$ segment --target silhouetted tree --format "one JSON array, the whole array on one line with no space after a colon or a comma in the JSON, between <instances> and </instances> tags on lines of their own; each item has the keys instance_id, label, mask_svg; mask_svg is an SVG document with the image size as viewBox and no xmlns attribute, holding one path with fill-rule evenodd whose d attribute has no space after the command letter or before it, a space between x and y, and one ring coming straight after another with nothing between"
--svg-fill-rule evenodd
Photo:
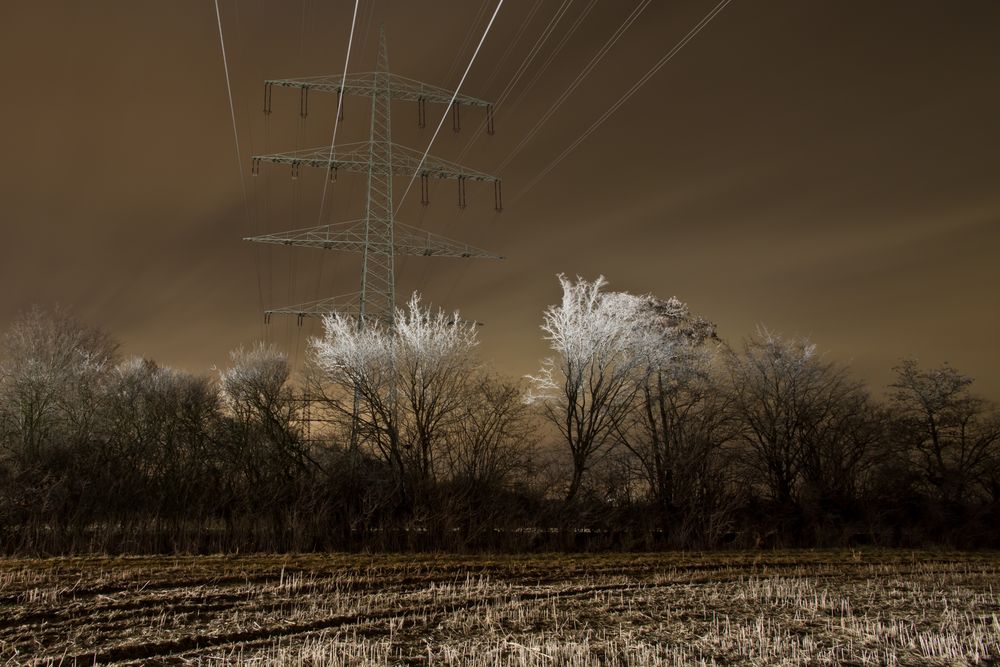
<instances>
[{"instance_id":1,"label":"silhouetted tree","mask_svg":"<svg viewBox=\"0 0 1000 667\"><path fill-rule=\"evenodd\" d=\"M10 432L7 441L15 440L18 455L31 457L47 446L69 446L92 436L96 414L93 408L117 356L118 344L103 330L84 325L72 313L61 307L45 310L36 307L21 315L5 333L0 352L0 398Z\"/></svg>"},{"instance_id":2,"label":"silhouetted tree","mask_svg":"<svg viewBox=\"0 0 1000 667\"><path fill-rule=\"evenodd\" d=\"M230 353L231 365L220 373L220 385L224 404L230 416L223 438L228 450L227 455L231 470L240 472L239 478L230 478L229 494L237 504L248 501L249 508L280 514L280 509L298 495L300 481L312 461L299 431L296 398L288 383L290 371L286 356L273 345L260 343L248 350L241 348Z\"/></svg>"},{"instance_id":3,"label":"silhouetted tree","mask_svg":"<svg viewBox=\"0 0 1000 667\"><path fill-rule=\"evenodd\" d=\"M895 368L896 379L892 386L891 402L896 418L896 434L905 445L924 481L943 502L957 504L972 500L986 492L994 496L995 468L1000 441L1000 416L993 405L968 391L973 379L947 365L923 371L914 359L908 359Z\"/></svg>"},{"instance_id":4,"label":"silhouetted tree","mask_svg":"<svg viewBox=\"0 0 1000 667\"><path fill-rule=\"evenodd\" d=\"M404 549L709 547L720 545L836 545L870 540L889 545L1000 546L995 528L1000 518L1000 415L994 405L970 393L971 379L948 366L924 371L911 359L899 365L887 402L879 405L845 367L824 359L807 339L779 337L761 329L734 352L715 338L715 327L678 300L605 291L605 281L560 278L564 299L546 310L542 327L554 353L526 387L493 374L476 358L476 325L422 306L416 296L396 315L394 328L331 316L322 339L311 343L305 393L295 388L286 357L271 344L236 350L227 369L205 378L136 358L118 362L115 341L60 309L31 311L21 316L0 340L0 550L32 552L325 549ZM541 427L546 419L559 429L550 443Z\"/></svg>"},{"instance_id":5,"label":"silhouetted tree","mask_svg":"<svg viewBox=\"0 0 1000 667\"><path fill-rule=\"evenodd\" d=\"M855 494L858 473L876 437L866 421L868 399L861 383L851 379L847 369L824 360L812 343L803 338L787 339L761 330L745 341L742 354L730 353L727 359L732 395L732 405L739 422L738 438L745 450L749 466L757 474L767 498L773 503L777 522L786 524L785 529L797 530L801 516L803 493L813 493L825 501L845 503L845 496Z\"/></svg>"},{"instance_id":6,"label":"silhouetted tree","mask_svg":"<svg viewBox=\"0 0 1000 667\"><path fill-rule=\"evenodd\" d=\"M729 406L729 400L713 370L717 346L714 324L691 314L687 305L674 298L663 300L648 298L646 308L652 324L660 339L652 341L661 348L660 353L646 355L653 365L642 377L635 411L620 434L621 440L639 462L656 510L660 529L670 534L677 543L689 543L696 539L703 543L711 543L727 529L731 504L726 457L722 449L731 439L734 421Z\"/></svg>"},{"instance_id":7,"label":"silhouetted tree","mask_svg":"<svg viewBox=\"0 0 1000 667\"><path fill-rule=\"evenodd\" d=\"M140 507L152 515L179 521L185 519L202 519L214 509L215 494L209 491L221 475L220 464L211 436L219 416L219 395L207 378L160 366L149 360L131 359L116 366L109 382L102 416L105 434L99 465L108 473L101 500L104 508L120 516Z\"/></svg>"},{"instance_id":8,"label":"silhouetted tree","mask_svg":"<svg viewBox=\"0 0 1000 667\"><path fill-rule=\"evenodd\" d=\"M98 405L117 355L117 343L103 330L85 325L66 309L58 307L49 310L34 308L22 314L5 333L0 351L0 423L5 431L0 436L0 466L6 468L7 483L2 490L12 520L60 525L76 521L84 507L79 500L91 481L89 463L100 426Z\"/></svg>"},{"instance_id":9,"label":"silhouetted tree","mask_svg":"<svg viewBox=\"0 0 1000 667\"><path fill-rule=\"evenodd\" d=\"M460 412L453 428L449 430L441 451L441 482L445 485L447 505L443 510L460 526L465 541L474 542L492 527L520 528L529 518L521 512L511 514L510 495L524 493L531 466L531 459L537 438L532 417L520 385L482 371L470 381L462 398Z\"/></svg>"}]
</instances>

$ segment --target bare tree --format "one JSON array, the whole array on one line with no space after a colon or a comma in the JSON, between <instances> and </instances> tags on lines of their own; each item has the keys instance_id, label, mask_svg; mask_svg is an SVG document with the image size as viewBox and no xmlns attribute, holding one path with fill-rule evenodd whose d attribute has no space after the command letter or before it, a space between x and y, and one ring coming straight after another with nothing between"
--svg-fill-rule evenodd
<instances>
[{"instance_id":1,"label":"bare tree","mask_svg":"<svg viewBox=\"0 0 1000 667\"><path fill-rule=\"evenodd\" d=\"M635 433L628 436L629 448L640 462L658 512L660 527L682 545L694 541L711 542L730 527L727 523L731 508L730 468L725 450L733 436L735 425L729 399L717 378L707 369L686 369L685 373L666 377L661 370L643 389Z\"/></svg>"},{"instance_id":2,"label":"bare tree","mask_svg":"<svg viewBox=\"0 0 1000 667\"><path fill-rule=\"evenodd\" d=\"M830 493L846 493L853 487L858 470L873 440L866 433L855 430L868 400L861 384L850 378L847 369L826 361L816 352L816 346L804 338L786 339L762 329L745 341L742 354L729 353L727 361L731 382L733 408L740 422L738 437L747 451L750 467L758 473L768 497L776 504L779 512L798 511L804 482L810 482Z\"/></svg>"},{"instance_id":3,"label":"bare tree","mask_svg":"<svg viewBox=\"0 0 1000 667\"><path fill-rule=\"evenodd\" d=\"M461 531L461 535L467 544L484 538L491 528L523 528L528 517L518 510L511 497L525 494L531 476L537 425L530 407L524 400L523 388L516 383L482 371L472 379L467 388L458 420L447 436L441 458L443 473L439 482L445 495L445 511Z\"/></svg>"},{"instance_id":4,"label":"bare tree","mask_svg":"<svg viewBox=\"0 0 1000 667\"><path fill-rule=\"evenodd\" d=\"M992 447L989 457L985 464L982 479L982 484L983 490L992 503L996 506L1000 506L1000 447Z\"/></svg>"},{"instance_id":5,"label":"bare tree","mask_svg":"<svg viewBox=\"0 0 1000 667\"><path fill-rule=\"evenodd\" d=\"M716 533L725 529L724 498L726 491L721 450L730 438L733 424L727 399L713 376L712 364L717 348L714 324L691 314L686 304L672 297L667 300L649 300L648 308L660 337L660 354L648 355L656 363L645 376L637 397L637 409L621 435L622 441L639 462L657 510L661 529L671 532L680 543L690 543L694 533ZM701 534L699 540L711 540L709 534Z\"/></svg>"},{"instance_id":6,"label":"bare tree","mask_svg":"<svg viewBox=\"0 0 1000 667\"><path fill-rule=\"evenodd\" d=\"M47 310L36 307L20 316L5 334L0 347L0 425L5 430L0 435L0 468L6 469L7 479L0 489L13 520L25 525L37 522L52 526L78 525L86 509L79 500L93 480L92 456L99 433L100 401L117 354L117 343L103 330L85 325L63 307Z\"/></svg>"},{"instance_id":7,"label":"bare tree","mask_svg":"<svg viewBox=\"0 0 1000 667\"><path fill-rule=\"evenodd\" d=\"M5 422L12 431L5 440L15 446L21 454L30 456L45 445L66 446L91 438L97 412L93 409L117 356L117 343L103 330L85 325L66 309L58 307L48 311L37 307L21 315L5 334L0 349L0 405L6 414Z\"/></svg>"},{"instance_id":8,"label":"bare tree","mask_svg":"<svg viewBox=\"0 0 1000 667\"><path fill-rule=\"evenodd\" d=\"M219 397L216 389L207 378L159 365L149 360L135 358L118 364L109 383L102 417L105 432L101 464L110 474L103 490L101 504L108 510L127 513L140 507L155 516L167 516L179 519L203 517L213 500L205 495L205 486L211 483L217 458L211 435L219 411Z\"/></svg>"},{"instance_id":9,"label":"bare tree","mask_svg":"<svg viewBox=\"0 0 1000 667\"><path fill-rule=\"evenodd\" d=\"M418 485L424 487L437 479L436 467L447 434L460 427L462 419L467 416L464 408L469 394L468 388L473 381L479 364L472 352L478 344L476 323L460 321L458 312L447 314L441 310L434 312L421 308L417 294L410 299L407 310L399 312L395 323L396 331L395 377L401 417L402 439L405 454Z\"/></svg>"},{"instance_id":10,"label":"bare tree","mask_svg":"<svg viewBox=\"0 0 1000 667\"><path fill-rule=\"evenodd\" d=\"M287 357L272 344L259 343L248 350L241 348L230 352L230 367L220 372L220 381L225 403L241 422L250 422L287 424L292 417L286 384L291 374Z\"/></svg>"},{"instance_id":11,"label":"bare tree","mask_svg":"<svg viewBox=\"0 0 1000 667\"><path fill-rule=\"evenodd\" d=\"M891 386L892 406L896 415L897 432L904 441L926 483L945 501L955 503L968 502L978 490L987 490L992 486L991 471L1000 450L1000 415L989 402L970 393L969 388L973 381L947 364L935 369L922 370L915 359L908 359L895 368L896 380Z\"/></svg>"},{"instance_id":12,"label":"bare tree","mask_svg":"<svg viewBox=\"0 0 1000 667\"><path fill-rule=\"evenodd\" d=\"M233 494L238 497L258 500L263 507L277 507L279 499L288 499L297 490L296 485L304 470L312 464L299 429L296 401L289 383L290 370L286 356L272 344L259 343L248 350L241 348L230 353L230 367L220 372L220 383L223 401L231 416L230 431L224 438L230 449L229 456L233 469L242 471L242 479L234 480ZM250 489L250 493L243 493L243 489Z\"/></svg>"},{"instance_id":13,"label":"bare tree","mask_svg":"<svg viewBox=\"0 0 1000 667\"><path fill-rule=\"evenodd\" d=\"M818 528L831 529L835 526L849 524L852 517L860 513L859 505L870 484L874 467L885 462L888 455L885 437L885 411L874 403L860 382L845 379L844 383L831 384L829 393L817 399L827 403L812 413L814 421L803 434L801 457L802 487L801 496L810 506L811 518Z\"/></svg>"},{"instance_id":14,"label":"bare tree","mask_svg":"<svg viewBox=\"0 0 1000 667\"><path fill-rule=\"evenodd\" d=\"M513 474L524 471L535 441L534 428L522 388L515 383L487 373L482 373L473 378L465 393L459 417L448 435L442 458L447 480L459 482L472 488L493 488L510 482Z\"/></svg>"}]
</instances>

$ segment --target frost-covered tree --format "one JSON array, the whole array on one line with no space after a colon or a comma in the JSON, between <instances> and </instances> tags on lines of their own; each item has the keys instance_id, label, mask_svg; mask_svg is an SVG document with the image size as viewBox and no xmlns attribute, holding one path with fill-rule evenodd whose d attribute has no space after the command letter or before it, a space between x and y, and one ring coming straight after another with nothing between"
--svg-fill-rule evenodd
<instances>
[{"instance_id":1,"label":"frost-covered tree","mask_svg":"<svg viewBox=\"0 0 1000 667\"><path fill-rule=\"evenodd\" d=\"M560 274L558 278L563 290L562 302L546 309L541 327L554 355L544 360L538 375L528 377L533 387L529 399L542 404L545 416L558 428L569 450L571 463L571 478L566 494L567 503L577 496L589 465L615 442L615 437L635 405L635 397L661 358L671 353L670 343L657 328L656 302L652 297L604 291L607 282L602 275L592 282L579 278L575 282Z\"/></svg>"},{"instance_id":2,"label":"frost-covered tree","mask_svg":"<svg viewBox=\"0 0 1000 667\"><path fill-rule=\"evenodd\" d=\"M256 497L263 498L269 492L274 498L291 492L291 482L311 463L298 429L295 398L289 385L290 369L286 356L272 344L259 343L249 349L240 348L230 353L230 366L219 373L222 400L231 417L230 426L231 433L225 439L230 448L229 455L233 469L242 471L242 479L235 483L258 487Z\"/></svg>"},{"instance_id":3,"label":"frost-covered tree","mask_svg":"<svg viewBox=\"0 0 1000 667\"><path fill-rule=\"evenodd\" d=\"M469 385L473 381L478 362L472 353L478 344L476 323L460 321L458 311L448 314L441 310L435 312L420 307L419 299L415 294L404 311L396 314L396 365L397 397L403 407L402 438L411 466L419 480L424 483L438 478L436 467L444 437L458 426L463 416Z\"/></svg>"},{"instance_id":4,"label":"frost-covered tree","mask_svg":"<svg viewBox=\"0 0 1000 667\"><path fill-rule=\"evenodd\" d=\"M85 325L64 308L44 309L36 307L20 316L7 331L0 342L0 505L0 524L7 510L18 521L62 525L73 522L82 511L80 499L96 468L93 457L100 434L100 404L117 352L117 343L101 329Z\"/></svg>"},{"instance_id":5,"label":"frost-covered tree","mask_svg":"<svg viewBox=\"0 0 1000 667\"><path fill-rule=\"evenodd\" d=\"M103 330L85 325L66 309L59 307L49 310L36 307L22 315L5 334L0 345L0 407L7 432L4 439L18 455L33 457L45 446L67 447L92 438L98 412L94 409L117 357L117 343Z\"/></svg>"},{"instance_id":6,"label":"frost-covered tree","mask_svg":"<svg viewBox=\"0 0 1000 667\"><path fill-rule=\"evenodd\" d=\"M404 502L412 501L412 494L436 478L436 468L446 434L456 428L463 414L463 402L477 365L473 352L478 343L475 323L461 321L458 312L450 313L423 307L415 292L405 309L396 309L394 327L390 329L378 321L369 321L360 327L356 320L333 314L324 319L324 336L311 342L314 363L336 390L329 403L342 422L354 431L354 437L370 446L377 455L392 467Z\"/></svg>"},{"instance_id":7,"label":"frost-covered tree","mask_svg":"<svg viewBox=\"0 0 1000 667\"><path fill-rule=\"evenodd\" d=\"M660 354L650 356L654 363L644 378L637 399L637 408L621 434L623 443L639 463L656 510L658 525L679 543L690 543L695 539L709 542L728 529L727 521L732 503L727 477L728 467L722 449L732 437L733 421L714 363L719 346L713 323L691 313L687 305L674 297L664 300L647 297L647 306L654 332L658 333Z\"/></svg>"},{"instance_id":8,"label":"frost-covered tree","mask_svg":"<svg viewBox=\"0 0 1000 667\"><path fill-rule=\"evenodd\" d=\"M290 369L286 355L271 344L259 343L248 350L241 347L230 352L230 366L220 372L220 383L223 397L227 406L242 422L278 420L286 422L289 409L286 384L290 376Z\"/></svg>"}]
</instances>

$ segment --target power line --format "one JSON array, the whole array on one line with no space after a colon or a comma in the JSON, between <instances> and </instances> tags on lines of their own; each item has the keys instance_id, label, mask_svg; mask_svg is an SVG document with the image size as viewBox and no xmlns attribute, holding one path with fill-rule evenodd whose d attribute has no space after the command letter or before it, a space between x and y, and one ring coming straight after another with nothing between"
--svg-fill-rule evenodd
<instances>
[{"instance_id":1,"label":"power line","mask_svg":"<svg viewBox=\"0 0 1000 667\"><path fill-rule=\"evenodd\" d=\"M552 33L567 11L573 0L564 0L542 32L498 97L494 109L494 113L499 110L536 57ZM598 0L591 0L589 4L577 19L549 57L538 71L543 72L568 38L576 29ZM458 160L463 159L475 142L488 127L488 120L484 120L477 128L468 142L458 156ZM515 100L514 106L523 98L524 90ZM537 80L537 73L533 80Z\"/></svg>"},{"instance_id":2,"label":"power line","mask_svg":"<svg viewBox=\"0 0 1000 667\"><path fill-rule=\"evenodd\" d=\"M365 52L372 23L375 10L376 0L371 0L367 14L365 25L363 29L364 37L362 44L361 51Z\"/></svg>"},{"instance_id":3,"label":"power line","mask_svg":"<svg viewBox=\"0 0 1000 667\"><path fill-rule=\"evenodd\" d=\"M469 45L474 38L475 29L488 8L489 0L482 0L475 16L468 29L461 45L457 51L455 56L445 76L445 81L450 80L452 76L457 70L463 55Z\"/></svg>"},{"instance_id":4,"label":"power line","mask_svg":"<svg viewBox=\"0 0 1000 667\"><path fill-rule=\"evenodd\" d=\"M215 9L220 40L220 45L223 59L229 107L230 108L237 162L240 178L244 208L248 221L250 218L249 201L247 191L246 182L242 167L242 159L236 120L227 54L225 45L220 12L218 0L214 0Z\"/></svg>"},{"instance_id":5,"label":"power line","mask_svg":"<svg viewBox=\"0 0 1000 667\"><path fill-rule=\"evenodd\" d=\"M570 7L574 0L563 0L537 38L509 81L505 85L494 106L494 113L499 109L538 54ZM503 62L507 59L527 27L530 20L541 6L537 1L529 15L523 22L515 37L491 74L489 81L495 79ZM460 162L472 148L475 142L489 126L489 119L485 119L478 126L456 159ZM427 262L419 284L426 284L435 265ZM570 29L570 35L597 1L591 0L589 5ZM448 235L455 222L453 218L445 228L444 233ZM417 226L421 227L426 208L422 207L421 214ZM404 255L400 267L401 272L405 267L409 257ZM556 52L565 41L565 37L556 48ZM437 184L431 184L432 189Z\"/></svg>"},{"instance_id":6,"label":"power line","mask_svg":"<svg viewBox=\"0 0 1000 667\"><path fill-rule=\"evenodd\" d=\"M548 68L595 6L598 0L591 0L588 4L577 17L549 55L522 90L520 91L512 104L516 106L519 102L535 84L541 76ZM510 91L505 91L504 100L508 96ZM547 40L547 35L544 41Z\"/></svg>"},{"instance_id":7,"label":"power line","mask_svg":"<svg viewBox=\"0 0 1000 667\"><path fill-rule=\"evenodd\" d=\"M346 81L347 73L352 45L359 3L359 0L355 0L354 9L342 78L342 81ZM337 109L330 147L329 158L332 161L335 150L335 143L343 102L344 94L342 91L338 96L338 100ZM330 179L328 173L325 179L319 211L318 224L322 224L322 218Z\"/></svg>"},{"instance_id":8,"label":"power line","mask_svg":"<svg viewBox=\"0 0 1000 667\"><path fill-rule=\"evenodd\" d=\"M514 78L505 85L504 90L493 105L494 113L514 83L514 79L518 78L534 56L541 43L565 12L567 6L571 4L573 0L563 0L555 15L543 30L542 35L531 48L528 55L518 67ZM503 66L524 34L534 16L541 7L542 0L537 0L534 4L492 71L483 88L488 89L491 83L495 80ZM489 117L481 122L463 147L456 159L460 161L473 146L475 142L487 128L491 122ZM428 263L421 283L425 282L428 273L432 264ZM409 256L404 256L401 261L400 268L405 268ZM421 227L425 211L422 209L417 226ZM468 33L470 35L478 20L478 13ZM437 183L429 185L431 194Z\"/></svg>"},{"instance_id":9,"label":"power line","mask_svg":"<svg viewBox=\"0 0 1000 667\"><path fill-rule=\"evenodd\" d=\"M372 99L369 121L369 140L340 148L331 160L327 145L315 149L253 156L254 173L261 162L291 165L294 183L300 167L338 168L342 171L367 174L366 208L363 218L338 225L320 225L312 228L250 237L245 240L262 243L357 252L362 255L360 291L268 310L265 315L281 314L294 315L300 324L306 317L324 316L334 313L356 317L360 321L381 321L392 327L395 310L395 255L411 255L502 259L497 254L404 225L396 225L391 174L420 175L424 184L431 178L458 181L460 206L465 203L465 186L468 181L499 184L499 178L391 142L391 103L393 99L438 103L455 108L459 105L489 109L492 105L487 101L395 75L390 72L384 29L380 33L376 71L356 75L346 84L342 76L266 80L266 87L276 85L300 89L300 100L304 100L308 89L366 96ZM473 56L474 61L502 5L500 1ZM499 206L499 186L495 185L495 195ZM474 63L470 62L463 81Z\"/></svg>"},{"instance_id":10,"label":"power line","mask_svg":"<svg viewBox=\"0 0 1000 667\"><path fill-rule=\"evenodd\" d=\"M545 72L592 10L597 3L597 0L590 0L589 3L577 17L549 55L527 83L519 92L509 107L504 108L516 108ZM508 95L503 95L505 100Z\"/></svg>"},{"instance_id":11,"label":"power line","mask_svg":"<svg viewBox=\"0 0 1000 667\"><path fill-rule=\"evenodd\" d=\"M492 72L482 85L482 90L488 90L498 75L503 66L506 62L523 36L526 30L542 5L542 0L535 0L534 4L522 21L520 26L514 36L509 42L507 47L501 56L497 61Z\"/></svg>"},{"instance_id":12,"label":"power line","mask_svg":"<svg viewBox=\"0 0 1000 667\"><path fill-rule=\"evenodd\" d=\"M511 78L507 83L494 105L494 111L501 107L554 32L556 28L572 4L573 0L563 0L537 38ZM528 88L538 79L593 8L598 0L592 0L576 18L534 77ZM483 120L458 155L459 162L469 152L478 138L488 127L488 120ZM426 283L433 265L427 264L420 283ZM526 18L514 41L519 40L527 25ZM401 262L400 271L406 266L409 256L404 256ZM507 58L512 49L513 42L504 53L503 59ZM491 81L499 70L499 64L491 75ZM524 96L523 89L514 104ZM538 7L537 3L531 13L532 18ZM446 229L451 229L452 221ZM478 22L479 13L474 22Z\"/></svg>"},{"instance_id":13,"label":"power line","mask_svg":"<svg viewBox=\"0 0 1000 667\"><path fill-rule=\"evenodd\" d=\"M732 0L722 0L666 54L630 88L586 130L551 162L520 191L513 201L517 201L549 173L578 146L585 140L619 108L624 104L647 82L681 50L729 4Z\"/></svg>"},{"instance_id":14,"label":"power line","mask_svg":"<svg viewBox=\"0 0 1000 667\"><path fill-rule=\"evenodd\" d=\"M512 76L505 86L494 105L494 114L503 104L549 38L554 30L574 0L564 0L558 8ZM540 71L544 70L568 38L572 34L598 0L590 0L589 4L579 16L542 67ZM477 128L463 148L456 159L460 161L465 157L472 148L475 142L487 128L490 120L486 119L479 124ZM523 96L523 90L514 104Z\"/></svg>"},{"instance_id":15,"label":"power line","mask_svg":"<svg viewBox=\"0 0 1000 667\"><path fill-rule=\"evenodd\" d=\"M519 92L511 104L515 108L526 95L534 86L562 50L568 41L587 17L597 3L597 0L589 0L591 1L577 17L555 47L529 81ZM505 90L505 94L501 97L505 100L513 90L509 91ZM511 89L519 81L520 75L512 82Z\"/></svg>"},{"instance_id":16,"label":"power line","mask_svg":"<svg viewBox=\"0 0 1000 667\"><path fill-rule=\"evenodd\" d=\"M260 208L257 183L254 179L249 187L251 217L250 226L254 229L254 233L260 233ZM240 59L244 60L245 52L243 47L245 43L239 4L238 0L233 5L236 27L235 49ZM254 263L260 303L263 304L263 282L261 272L262 258L260 249L255 249L254 258ZM247 126L247 133L249 137L249 148L252 155L254 151L254 125L251 121ZM251 118L248 100L244 99L242 106L244 117ZM261 323L261 338L266 340L268 329ZM270 261L270 252L267 257Z\"/></svg>"},{"instance_id":17,"label":"power line","mask_svg":"<svg viewBox=\"0 0 1000 667\"><path fill-rule=\"evenodd\" d=\"M358 10L359 0L355 0L354 9L342 76L342 81L346 81ZM334 155L336 138L343 106L344 91L338 95L338 100L334 126L330 146L329 159L332 160ZM322 283L325 254L321 253L317 259L318 269L314 299L318 299ZM323 214L330 178L329 168L324 182L317 224L323 224Z\"/></svg>"},{"instance_id":18,"label":"power line","mask_svg":"<svg viewBox=\"0 0 1000 667\"><path fill-rule=\"evenodd\" d=\"M411 177L409 182L393 214L397 214L415 179L427 158L429 152L441 129L470 70L503 4L504 0L499 1L469 62L439 122L431 139Z\"/></svg>"},{"instance_id":19,"label":"power line","mask_svg":"<svg viewBox=\"0 0 1000 667\"><path fill-rule=\"evenodd\" d=\"M240 177L242 199L245 217L248 225L252 227L252 223L247 186L243 169L242 156L239 141L228 61L221 18L221 14L218 0L214 0L214 4L220 41L220 48L222 53L228 100L231 116L238 170ZM259 267L259 257L255 260L257 268L257 284L259 307L264 308L263 295Z\"/></svg>"},{"instance_id":20,"label":"power line","mask_svg":"<svg viewBox=\"0 0 1000 667\"><path fill-rule=\"evenodd\" d=\"M540 130L543 126L576 89L638 18L644 10L648 7L652 0L642 0L639 4L591 59L572 82L560 95L548 110L541 117L496 169L500 173L521 151Z\"/></svg>"}]
</instances>

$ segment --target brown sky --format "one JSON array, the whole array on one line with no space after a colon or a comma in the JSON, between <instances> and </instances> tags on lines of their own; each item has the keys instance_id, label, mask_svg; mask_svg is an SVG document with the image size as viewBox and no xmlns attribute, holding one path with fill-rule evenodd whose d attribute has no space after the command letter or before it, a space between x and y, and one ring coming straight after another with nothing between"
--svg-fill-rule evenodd
<instances>
[{"instance_id":1,"label":"brown sky","mask_svg":"<svg viewBox=\"0 0 1000 667\"><path fill-rule=\"evenodd\" d=\"M457 210L453 182L434 186L431 206L422 211L415 191L402 206L401 220L506 254L505 262L413 258L397 263L400 295L419 288L427 300L488 323L481 331L483 355L512 376L531 372L546 351L537 330L543 308L559 296L555 274L606 275L614 288L679 297L719 325L720 334L734 343L760 323L779 333L809 335L834 358L849 363L879 391L899 358L914 354L926 365L947 361L977 378L979 392L1000 399L1000 262L1000 4L994 0L735 0L717 19L539 185L496 216L490 188L469 185L470 208ZM266 306L277 306L357 290L358 257L315 250L257 247L239 240L255 229L273 231L317 224L322 174L306 173L293 185L287 169L265 165L251 185L252 222L243 213L212 0L97 0L85 2L5 0L0 7L3 242L0 246L0 328L30 303L65 303L122 339L126 351L199 372L225 363L227 350L265 334L301 360L305 339L319 328L276 319L263 329L257 283ZM297 92L277 89L267 131L260 110L264 78L341 72L352 5L348 0L222 0L245 169L250 153L275 152L328 143L336 100L314 94L307 122L299 124ZM656 0L528 146L501 174L507 203L716 3ZM376 0L368 34L364 30L371 0L362 0L351 70L369 70L374 60L378 24L385 23L392 69L405 76L453 87L472 52L459 50L471 29L477 38L485 24L478 0ZM491 173L639 1L600 0L547 71L519 103L497 110L497 135L478 139L462 162ZM491 99L499 95L560 3L543 0L520 38L501 61L536 0L507 0L462 92ZM362 177L344 174L331 193L328 222L358 217L363 197ZM393 104L395 141L423 149L433 128L418 130L413 104ZM468 110L461 134L444 129L432 152L453 160L471 139L477 115ZM366 130L364 100L349 97L338 140L358 140ZM576 0L524 80L522 86L589 2Z\"/></svg>"}]
</instances>

